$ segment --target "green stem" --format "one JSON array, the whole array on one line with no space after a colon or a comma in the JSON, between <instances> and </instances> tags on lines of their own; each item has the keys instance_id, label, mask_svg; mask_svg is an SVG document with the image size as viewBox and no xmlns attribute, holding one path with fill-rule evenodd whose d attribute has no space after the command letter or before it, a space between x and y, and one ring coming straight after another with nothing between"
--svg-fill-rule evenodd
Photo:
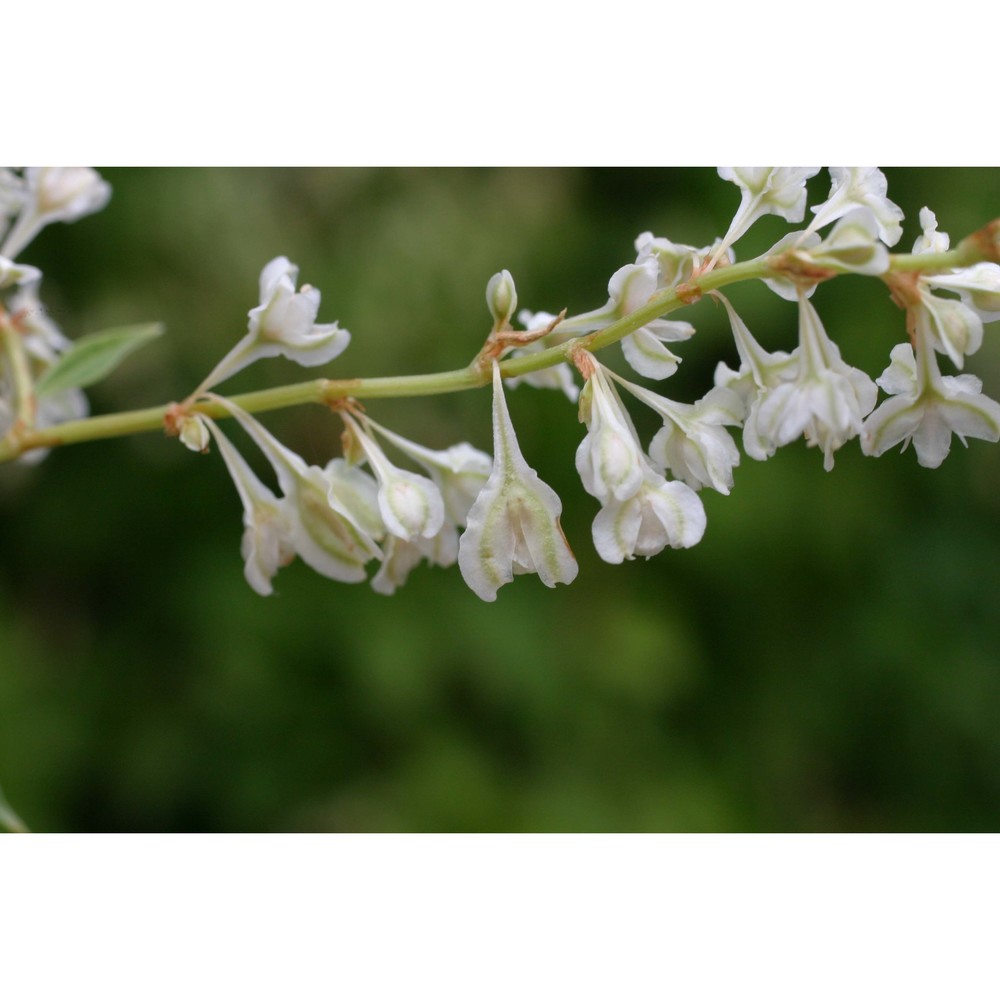
<instances>
[{"instance_id":1,"label":"green stem","mask_svg":"<svg viewBox=\"0 0 1000 1000\"><path fill-rule=\"evenodd\" d=\"M736 282L765 278L774 273L773 258L763 257L710 270L680 285L656 293L645 305L597 332L582 335L539 352L506 359L499 366L504 377L521 376L568 360L581 348L596 351L613 344L653 320L696 301L706 293ZM229 397L232 402L248 412L262 412L310 403L328 405L346 397L362 399L436 395L481 387L491 382L489 366L474 363L462 369L420 375L337 380L317 379ZM9 461L31 449L47 448L158 430L164 426L164 419L173 403L156 407L72 421L42 430L25 429L0 441L0 462ZM967 266L982 260L997 260L997 221L963 241L955 250L933 254L892 254L890 271L938 271ZM192 409L216 419L231 416L220 404L205 400L194 405ZM10 335L4 335L4 346L9 346Z\"/></svg>"},{"instance_id":2,"label":"green stem","mask_svg":"<svg viewBox=\"0 0 1000 1000\"><path fill-rule=\"evenodd\" d=\"M3 369L10 375L15 403L13 426L7 431L8 436L18 439L30 430L34 422L35 412L35 399L33 382L29 364L21 335L5 313L0 313L0 359Z\"/></svg>"}]
</instances>

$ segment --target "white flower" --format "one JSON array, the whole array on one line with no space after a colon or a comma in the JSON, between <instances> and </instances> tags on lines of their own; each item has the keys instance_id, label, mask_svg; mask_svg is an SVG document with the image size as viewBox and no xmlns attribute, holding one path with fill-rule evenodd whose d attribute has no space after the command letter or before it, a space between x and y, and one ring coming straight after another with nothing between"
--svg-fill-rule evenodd
<instances>
[{"instance_id":1,"label":"white flower","mask_svg":"<svg viewBox=\"0 0 1000 1000\"><path fill-rule=\"evenodd\" d=\"M244 507L244 533L241 544L241 554L245 560L244 573L246 580L257 593L266 596L273 592L272 580L279 568L290 563L295 557L291 511L287 499L278 500L270 489L261 482L238 451L210 418L199 417L215 439Z\"/></svg>"},{"instance_id":2,"label":"white flower","mask_svg":"<svg viewBox=\"0 0 1000 1000\"><path fill-rule=\"evenodd\" d=\"M495 601L499 587L512 580L515 573L536 572L546 586L553 587L557 583L569 583L577 576L578 566L559 525L561 505L558 497L527 464L519 449L504 397L499 367L493 362L493 413L494 455L492 473L468 514L467 527L460 540L458 561L464 579L471 589L485 601Z\"/></svg>"},{"instance_id":3,"label":"white flower","mask_svg":"<svg viewBox=\"0 0 1000 1000\"><path fill-rule=\"evenodd\" d=\"M429 537L417 534L407 540L390 533L383 545L384 559L378 573L372 578L371 585L376 592L389 595L405 582L411 570L422 560L444 567L452 565L457 559L459 539L458 528L465 526L469 510L488 479L492 466L492 457L464 442L442 450L428 449L385 428L366 417L365 424L427 470L443 501L443 521L437 533Z\"/></svg>"},{"instance_id":4,"label":"white flower","mask_svg":"<svg viewBox=\"0 0 1000 1000\"><path fill-rule=\"evenodd\" d=\"M581 395L581 420L587 423L588 433L577 450L576 465L585 489L601 501L602 508L593 521L592 533L596 551L606 562L619 563L636 555L652 556L666 547L688 547L697 543L703 535L706 521L702 503L690 487L682 482L669 482L654 469L642 450L633 424L608 376L612 376L632 391L638 390L639 398L660 398L620 378L605 368L590 355L586 354L587 383ZM732 396L738 406L739 400L727 390L718 390Z\"/></svg>"},{"instance_id":5,"label":"white flower","mask_svg":"<svg viewBox=\"0 0 1000 1000\"><path fill-rule=\"evenodd\" d=\"M766 285L787 301L797 301L801 291L811 296L823 271L830 269L835 271L874 275L884 274L889 269L889 254L884 244L878 240L876 219L870 210L862 207L853 209L840 218L829 234L821 240L817 233L809 231L787 234L767 252L767 256L774 258L775 265L781 265L782 271L764 280ZM810 270L819 272L819 277L810 275Z\"/></svg>"},{"instance_id":6,"label":"white flower","mask_svg":"<svg viewBox=\"0 0 1000 1000\"><path fill-rule=\"evenodd\" d=\"M647 231L639 235L634 242L637 253L636 264L644 264L651 259L656 261L658 268L657 288L672 287L691 278L720 246L718 241L710 247L700 248L682 244L676 244L666 238L658 237ZM735 259L732 251L725 251L729 263Z\"/></svg>"},{"instance_id":7,"label":"white flower","mask_svg":"<svg viewBox=\"0 0 1000 1000\"><path fill-rule=\"evenodd\" d=\"M370 559L382 559L382 552L367 527L372 521L370 512L357 510L358 492L316 466L307 465L302 458L281 444L252 417L229 400L213 395L212 399L232 414L258 446L273 467L286 500L294 549L309 566L322 575L343 582L358 582L366 578L365 565Z\"/></svg>"},{"instance_id":8,"label":"white flower","mask_svg":"<svg viewBox=\"0 0 1000 1000\"><path fill-rule=\"evenodd\" d=\"M4 256L0 256L0 289L35 282L41 279L41 273L38 268L28 265L19 264Z\"/></svg>"},{"instance_id":9,"label":"white flower","mask_svg":"<svg viewBox=\"0 0 1000 1000\"><path fill-rule=\"evenodd\" d=\"M937 220L934 212L925 206L920 210L919 219L922 230L921 236L915 241L912 252L916 254L939 253L947 251L950 245L950 239L948 234L937 230Z\"/></svg>"},{"instance_id":10,"label":"white flower","mask_svg":"<svg viewBox=\"0 0 1000 1000\"><path fill-rule=\"evenodd\" d=\"M51 319L38 296L38 281L23 285L11 296L8 305L8 310L21 334L26 353L33 359L46 367L54 363L62 353L72 346L71 342Z\"/></svg>"},{"instance_id":11,"label":"white flower","mask_svg":"<svg viewBox=\"0 0 1000 1000\"><path fill-rule=\"evenodd\" d=\"M982 344L983 324L979 316L962 302L933 295L928 289L922 288L921 293L921 307L915 310L916 328L926 332L935 349L946 354L958 369L963 368L965 356L976 352Z\"/></svg>"},{"instance_id":12,"label":"white flower","mask_svg":"<svg viewBox=\"0 0 1000 1000\"><path fill-rule=\"evenodd\" d=\"M391 534L408 541L416 537L430 538L438 534L444 523L444 503L437 486L428 478L395 466L378 444L350 414L344 413L345 423L362 449L378 483L377 503L384 525Z\"/></svg>"},{"instance_id":13,"label":"white flower","mask_svg":"<svg viewBox=\"0 0 1000 1000\"><path fill-rule=\"evenodd\" d=\"M658 319L653 319L621 340L622 352L630 366L638 373L653 379L663 379L674 373L681 360L663 344L689 338L695 331L691 323ZM606 322L595 324L595 329L628 315L645 305L657 291L658 277L658 265L655 259L649 258L644 263L626 265L615 272L609 283L609 303L591 315ZM576 317L577 322L586 317Z\"/></svg>"},{"instance_id":14,"label":"white flower","mask_svg":"<svg viewBox=\"0 0 1000 1000\"><path fill-rule=\"evenodd\" d=\"M703 536L706 524L706 518L701 498L683 482L668 482L647 463L644 467L641 485L634 495L623 501L612 499L605 503L593 522L593 537L596 549L601 558L609 563L618 564L637 555L647 557L657 554L665 547L686 548L695 545Z\"/></svg>"},{"instance_id":15,"label":"white flower","mask_svg":"<svg viewBox=\"0 0 1000 1000\"><path fill-rule=\"evenodd\" d=\"M635 429L615 389L606 376L604 367L591 356L586 355L593 367L580 398L580 420L588 426L588 432L578 447L576 454L576 466L586 491L603 502L610 499L625 500L635 495L643 481L645 461Z\"/></svg>"},{"instance_id":16,"label":"white flower","mask_svg":"<svg viewBox=\"0 0 1000 1000\"><path fill-rule=\"evenodd\" d=\"M31 379L35 384L54 365L71 344L47 314L37 295L38 281L33 280L19 288L10 298L7 304L9 321L20 338L28 364ZM43 430L68 421L82 419L89 414L89 403L82 389L72 387L52 392L37 392L34 402L33 429ZM0 396L4 402L0 406L0 435L6 432L14 418L14 407L10 404L15 391L0 362ZM17 460L25 464L36 464L48 455L48 449L32 449Z\"/></svg>"},{"instance_id":17,"label":"white flower","mask_svg":"<svg viewBox=\"0 0 1000 1000\"><path fill-rule=\"evenodd\" d=\"M917 280L921 306L915 310L915 324L919 331L926 334L936 350L946 354L959 370L963 367L965 356L976 352L982 344L983 322L998 318L994 310L1000 307L1000 268L995 263L962 269L956 269L941 275L921 275ZM940 253L949 250L949 234L937 231L936 215L926 206L919 212L923 232L914 245L914 254ZM962 301L933 295L935 287L959 292Z\"/></svg>"},{"instance_id":18,"label":"white flower","mask_svg":"<svg viewBox=\"0 0 1000 1000\"><path fill-rule=\"evenodd\" d=\"M609 301L599 309L572 317L559 325L558 331L577 334L599 330L645 306L658 289L659 266L655 258L649 257L641 263L624 265L609 280ZM632 333L623 338L621 342L623 353L630 366L640 374L653 379L663 379L674 373L681 360L666 347L664 343L685 340L694 334L695 330L691 323L653 318Z\"/></svg>"},{"instance_id":19,"label":"white flower","mask_svg":"<svg viewBox=\"0 0 1000 1000\"><path fill-rule=\"evenodd\" d=\"M667 342L674 342L687 339L695 333L695 328L688 322L653 319L621 340L622 350L627 362L637 373L659 381L673 374L681 360L663 345ZM609 284L610 306L614 308L616 317L626 316L645 305L657 291L658 277L658 263L651 259L644 263L627 265L616 272Z\"/></svg>"},{"instance_id":20,"label":"white flower","mask_svg":"<svg viewBox=\"0 0 1000 1000\"><path fill-rule=\"evenodd\" d=\"M932 287L950 290L958 293L963 304L977 315L982 322L991 322L1000 319L1000 264L989 262L982 262L963 269L956 270L948 274L935 274L923 276L923 280Z\"/></svg>"},{"instance_id":21,"label":"white flower","mask_svg":"<svg viewBox=\"0 0 1000 1000\"><path fill-rule=\"evenodd\" d=\"M431 538L416 537L407 541L392 534L383 545L384 557L381 565L371 582L372 589L381 594L390 595L406 582L411 570L425 559L431 564L446 567L453 565L457 558L459 541L457 528L452 524L446 524L439 533Z\"/></svg>"},{"instance_id":22,"label":"white flower","mask_svg":"<svg viewBox=\"0 0 1000 1000\"><path fill-rule=\"evenodd\" d=\"M9 218L19 212L24 202L24 180L8 168L0 168L0 236Z\"/></svg>"},{"instance_id":23,"label":"white flower","mask_svg":"<svg viewBox=\"0 0 1000 1000\"><path fill-rule=\"evenodd\" d=\"M814 308L803 295L799 304L799 368L794 380L782 382L766 393L756 415L756 431L769 446L780 447L803 435L811 446L818 446L824 451L824 468L829 471L834 465L833 453L847 441L859 434L864 417L874 408L878 390L867 374L844 363L841 359L839 348L829 339Z\"/></svg>"},{"instance_id":24,"label":"white flower","mask_svg":"<svg viewBox=\"0 0 1000 1000\"><path fill-rule=\"evenodd\" d=\"M720 167L717 172L721 178L737 185L741 192L741 203L725 236L716 249L709 263L709 267L714 266L724 251L737 241L757 219L768 214L775 214L790 222L800 222L804 217L807 197L806 180L818 173L819 168L791 167Z\"/></svg>"},{"instance_id":25,"label":"white flower","mask_svg":"<svg viewBox=\"0 0 1000 1000\"><path fill-rule=\"evenodd\" d=\"M844 213L830 232L810 253L812 260L820 266L831 266L849 272L867 275L877 275L885 273L889 267L889 254L885 244L878 218L867 206L861 206Z\"/></svg>"},{"instance_id":26,"label":"white flower","mask_svg":"<svg viewBox=\"0 0 1000 1000\"><path fill-rule=\"evenodd\" d=\"M890 396L864 422L861 439L862 449L866 455L878 456L902 441L903 449L912 441L920 466L937 468L949 453L952 434L957 434L964 445L966 436L994 442L1000 440L1000 404L981 393L982 382L973 375L942 376L928 335L925 331L917 334L917 355L909 343L897 345L891 352L891 363L877 382Z\"/></svg>"},{"instance_id":27,"label":"white flower","mask_svg":"<svg viewBox=\"0 0 1000 1000\"><path fill-rule=\"evenodd\" d=\"M21 213L0 249L0 255L14 259L44 226L56 221L71 222L100 210L108 203L111 195L110 185L92 168L82 167L32 167L25 170L23 187L19 193L22 204Z\"/></svg>"},{"instance_id":28,"label":"white flower","mask_svg":"<svg viewBox=\"0 0 1000 1000\"><path fill-rule=\"evenodd\" d=\"M665 422L649 444L649 456L660 469L667 470L695 490L709 486L728 496L733 484L732 470L740 461L739 451L723 425L737 426L742 423L744 408L739 395L733 390L717 386L694 404L683 404L669 400L644 388L618 378L619 382L641 401L651 407Z\"/></svg>"},{"instance_id":29,"label":"white flower","mask_svg":"<svg viewBox=\"0 0 1000 1000\"><path fill-rule=\"evenodd\" d=\"M428 449L393 432L369 419L368 423L376 429L380 435L419 464L427 471L443 497L446 519L457 525L464 527L469 510L489 477L492 466L492 457L464 441L443 450Z\"/></svg>"},{"instance_id":30,"label":"white flower","mask_svg":"<svg viewBox=\"0 0 1000 1000\"><path fill-rule=\"evenodd\" d=\"M757 460L764 460L773 455L777 447L776 442L762 434L758 426L760 410L769 393L778 386L796 379L800 366L800 352L797 348L791 355L784 351L768 352L758 343L725 296L718 292L712 292L713 296L723 303L728 315L741 363L739 370L735 372L722 362L718 364L715 374L715 385L733 390L742 401L745 412L743 431L743 443L747 454Z\"/></svg>"},{"instance_id":31,"label":"white flower","mask_svg":"<svg viewBox=\"0 0 1000 1000\"><path fill-rule=\"evenodd\" d=\"M350 333L336 323L321 325L315 323L321 299L320 291L306 284L297 292L295 288L299 269L285 257L278 257L268 263L260 274L260 304L249 312L248 332L220 362L202 384L199 391L209 389L261 358L283 356L304 366L311 367L328 363L344 351L350 342Z\"/></svg>"},{"instance_id":32,"label":"white flower","mask_svg":"<svg viewBox=\"0 0 1000 1000\"><path fill-rule=\"evenodd\" d=\"M902 210L887 198L887 181L880 169L872 167L829 167L832 184L827 201L811 209L815 216L807 231L813 232L841 218L859 206L870 211L875 222L879 239L888 246L895 246L902 234L901 223L904 217Z\"/></svg>"}]
</instances>

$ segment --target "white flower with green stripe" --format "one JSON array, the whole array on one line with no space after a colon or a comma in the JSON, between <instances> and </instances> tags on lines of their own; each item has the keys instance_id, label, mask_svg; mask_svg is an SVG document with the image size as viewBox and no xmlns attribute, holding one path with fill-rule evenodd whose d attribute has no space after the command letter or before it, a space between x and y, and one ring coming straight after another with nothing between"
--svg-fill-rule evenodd
<instances>
[{"instance_id":1,"label":"white flower with green stripe","mask_svg":"<svg viewBox=\"0 0 1000 1000\"><path fill-rule=\"evenodd\" d=\"M463 577L470 588L485 601L494 601L501 586L512 581L515 574L536 573L547 587L573 582L579 569L559 524L562 505L557 495L527 464L520 451L505 400L498 364L493 363L493 420L494 454L491 474L468 514L467 527L460 540L458 560Z\"/></svg>"}]
</instances>

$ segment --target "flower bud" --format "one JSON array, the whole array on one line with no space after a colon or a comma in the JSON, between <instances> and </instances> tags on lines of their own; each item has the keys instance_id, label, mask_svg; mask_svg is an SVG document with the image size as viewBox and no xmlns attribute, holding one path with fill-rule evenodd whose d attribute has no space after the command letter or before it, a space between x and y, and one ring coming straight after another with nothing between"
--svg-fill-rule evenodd
<instances>
[{"instance_id":1,"label":"flower bud","mask_svg":"<svg viewBox=\"0 0 1000 1000\"><path fill-rule=\"evenodd\" d=\"M491 276L486 291L486 301L494 321L494 332L507 328L517 306L517 295L513 279L509 271L505 270Z\"/></svg>"},{"instance_id":2,"label":"flower bud","mask_svg":"<svg viewBox=\"0 0 1000 1000\"><path fill-rule=\"evenodd\" d=\"M202 417L196 414L188 414L177 423L178 435L182 443L189 449L195 452L204 453L208 448L210 437L209 429Z\"/></svg>"}]
</instances>

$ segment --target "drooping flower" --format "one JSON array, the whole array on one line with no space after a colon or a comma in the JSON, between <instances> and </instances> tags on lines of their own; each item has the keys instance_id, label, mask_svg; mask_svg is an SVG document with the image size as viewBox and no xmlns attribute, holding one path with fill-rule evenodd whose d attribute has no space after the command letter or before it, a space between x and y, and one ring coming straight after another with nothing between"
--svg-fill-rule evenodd
<instances>
[{"instance_id":1,"label":"drooping flower","mask_svg":"<svg viewBox=\"0 0 1000 1000\"><path fill-rule=\"evenodd\" d=\"M439 530L431 536L416 534L405 540L397 534L388 533L382 545L384 556L381 566L370 583L377 593L390 594L405 582L411 570L423 560L442 567L451 566L457 560L460 528L465 526L469 510L490 475L492 458L464 441L441 451L426 448L382 426L366 416L365 426L393 445L427 471L443 502L443 518ZM373 494L376 504L378 494L376 490Z\"/></svg>"},{"instance_id":2,"label":"drooping flower","mask_svg":"<svg viewBox=\"0 0 1000 1000\"><path fill-rule=\"evenodd\" d=\"M928 332L923 329L916 334L917 351L908 343L897 345L891 352L891 362L877 382L890 396L864 422L861 437L862 450L867 455L878 456L901 442L904 449L912 441L920 466L937 468L950 451L951 437L955 433L965 445L967 436L994 442L1000 441L1000 404L982 394L982 382L973 375L942 376Z\"/></svg>"},{"instance_id":3,"label":"drooping flower","mask_svg":"<svg viewBox=\"0 0 1000 1000\"><path fill-rule=\"evenodd\" d=\"M744 411L742 400L734 390L717 385L695 404L683 404L668 399L616 376L616 380L638 399L654 410L665 421L650 443L648 455L659 469L666 470L696 491L708 485L727 496L733 485L733 468L741 462L739 452L725 426L740 426Z\"/></svg>"},{"instance_id":4,"label":"drooping flower","mask_svg":"<svg viewBox=\"0 0 1000 1000\"><path fill-rule=\"evenodd\" d=\"M321 300L320 291L307 284L295 291L299 268L284 257L278 257L269 262L260 274L260 304L249 312L248 332L219 363L204 381L199 391L207 390L259 359L270 357L283 356L304 366L311 367L328 363L344 351L350 342L350 333L336 324L315 324Z\"/></svg>"},{"instance_id":5,"label":"drooping flower","mask_svg":"<svg viewBox=\"0 0 1000 1000\"><path fill-rule=\"evenodd\" d=\"M733 371L722 361L717 365L714 380L716 385L734 391L742 401L744 414L743 427L743 442L746 453L755 460L765 460L774 454L779 444L760 431L759 420L761 407L773 390L784 383L794 381L799 373L801 352L798 348L790 354L784 351L768 352L758 343L726 297L717 291L712 295L725 306L741 363L739 371Z\"/></svg>"},{"instance_id":6,"label":"drooping flower","mask_svg":"<svg viewBox=\"0 0 1000 1000\"><path fill-rule=\"evenodd\" d=\"M350 484L346 489L343 482L323 469L309 465L299 456L276 440L262 425L230 400L212 395L212 399L234 416L272 465L287 503L292 544L296 553L316 572L340 582L360 582L366 578L365 565L369 560L382 558L382 552L369 529L373 519L370 512L357 509L358 489Z\"/></svg>"},{"instance_id":7,"label":"drooping flower","mask_svg":"<svg viewBox=\"0 0 1000 1000\"><path fill-rule=\"evenodd\" d=\"M777 385L762 398L756 416L756 430L762 440L778 448L804 435L810 446L819 446L824 452L824 468L828 471L833 468L835 451L860 432L863 420L876 404L877 387L867 374L843 363L838 346L829 338L815 309L804 295L799 300L799 365L795 378Z\"/></svg>"},{"instance_id":8,"label":"drooping flower","mask_svg":"<svg viewBox=\"0 0 1000 1000\"><path fill-rule=\"evenodd\" d=\"M546 586L572 582L579 569L560 526L561 501L527 464L520 451L506 404L498 364L493 363L493 415L494 455L491 475L468 513L467 527L460 540L458 561L464 579L471 589L485 601L494 601L501 586L511 581L515 574L535 572Z\"/></svg>"},{"instance_id":9,"label":"drooping flower","mask_svg":"<svg viewBox=\"0 0 1000 1000\"><path fill-rule=\"evenodd\" d=\"M595 547L602 559L611 563L619 563L636 555L652 556L666 547L687 547L700 541L705 527L705 513L701 501L689 486L681 482L669 482L656 470L643 452L633 424L609 376L614 375L589 354L583 354L584 368L587 372L587 383L581 396L580 419L588 425L588 433L577 450L576 463L584 488L601 502L602 508L593 522L592 533ZM631 390L632 384L613 376Z\"/></svg>"},{"instance_id":10,"label":"drooping flower","mask_svg":"<svg viewBox=\"0 0 1000 1000\"><path fill-rule=\"evenodd\" d=\"M384 557L378 571L371 579L372 590L384 595L390 595L406 582L411 571L424 559L430 564L445 567L453 565L457 558L459 541L457 528L452 524L446 524L436 535L430 538L419 536L406 540L390 534L383 545Z\"/></svg>"},{"instance_id":11,"label":"drooping flower","mask_svg":"<svg viewBox=\"0 0 1000 1000\"><path fill-rule=\"evenodd\" d=\"M915 325L928 336L935 349L946 354L959 370L963 367L965 357L977 351L982 344L984 323L1000 319L1000 264L984 262L965 268L953 269L941 274L921 274L916 283L920 298L920 307L915 310ZM950 243L948 234L937 230L936 215L927 207L921 209L920 218L923 231L913 247L915 255L948 251ZM934 295L936 288L958 293L959 300Z\"/></svg>"},{"instance_id":12,"label":"drooping flower","mask_svg":"<svg viewBox=\"0 0 1000 1000\"><path fill-rule=\"evenodd\" d=\"M643 481L645 459L634 426L615 389L605 374L604 366L588 354L590 372L580 399L580 420L587 425L588 431L576 451L576 466L585 490L603 503L610 499L625 500L635 495Z\"/></svg>"},{"instance_id":13,"label":"drooping flower","mask_svg":"<svg viewBox=\"0 0 1000 1000\"><path fill-rule=\"evenodd\" d=\"M431 538L439 533L444 523L444 503L438 487L428 478L395 466L375 440L355 418L345 412L345 423L361 448L378 484L377 502L383 523L388 531L399 538L408 541L416 537Z\"/></svg>"},{"instance_id":14,"label":"drooping flower","mask_svg":"<svg viewBox=\"0 0 1000 1000\"><path fill-rule=\"evenodd\" d=\"M686 548L697 544L703 536L706 525L705 511L700 497L685 482L667 481L647 463L643 467L642 483L634 495L622 501L612 498L605 503L593 522L593 537L596 550L602 559L614 565L637 556L652 557L666 547Z\"/></svg>"},{"instance_id":15,"label":"drooping flower","mask_svg":"<svg viewBox=\"0 0 1000 1000\"><path fill-rule=\"evenodd\" d=\"M198 421L208 429L214 438L243 504L244 533L241 544L241 554L245 560L244 573L246 580L257 593L265 597L273 593L272 579L280 568L291 562L295 557L294 534L291 508L287 498L278 499L268 487L262 483L239 452L211 419L201 416Z\"/></svg>"},{"instance_id":16,"label":"drooping flower","mask_svg":"<svg viewBox=\"0 0 1000 1000\"><path fill-rule=\"evenodd\" d=\"M442 450L428 449L368 419L368 423L376 429L380 435L426 470L443 497L446 519L459 526L464 527L469 510L485 484L491 472L492 460L490 456L465 441Z\"/></svg>"},{"instance_id":17,"label":"drooping flower","mask_svg":"<svg viewBox=\"0 0 1000 1000\"><path fill-rule=\"evenodd\" d=\"M24 172L23 185L18 191L21 208L20 214L0 248L0 256L15 259L45 225L56 221L71 222L100 210L107 204L111 196L111 186L91 167L29 167Z\"/></svg>"}]
</instances>

